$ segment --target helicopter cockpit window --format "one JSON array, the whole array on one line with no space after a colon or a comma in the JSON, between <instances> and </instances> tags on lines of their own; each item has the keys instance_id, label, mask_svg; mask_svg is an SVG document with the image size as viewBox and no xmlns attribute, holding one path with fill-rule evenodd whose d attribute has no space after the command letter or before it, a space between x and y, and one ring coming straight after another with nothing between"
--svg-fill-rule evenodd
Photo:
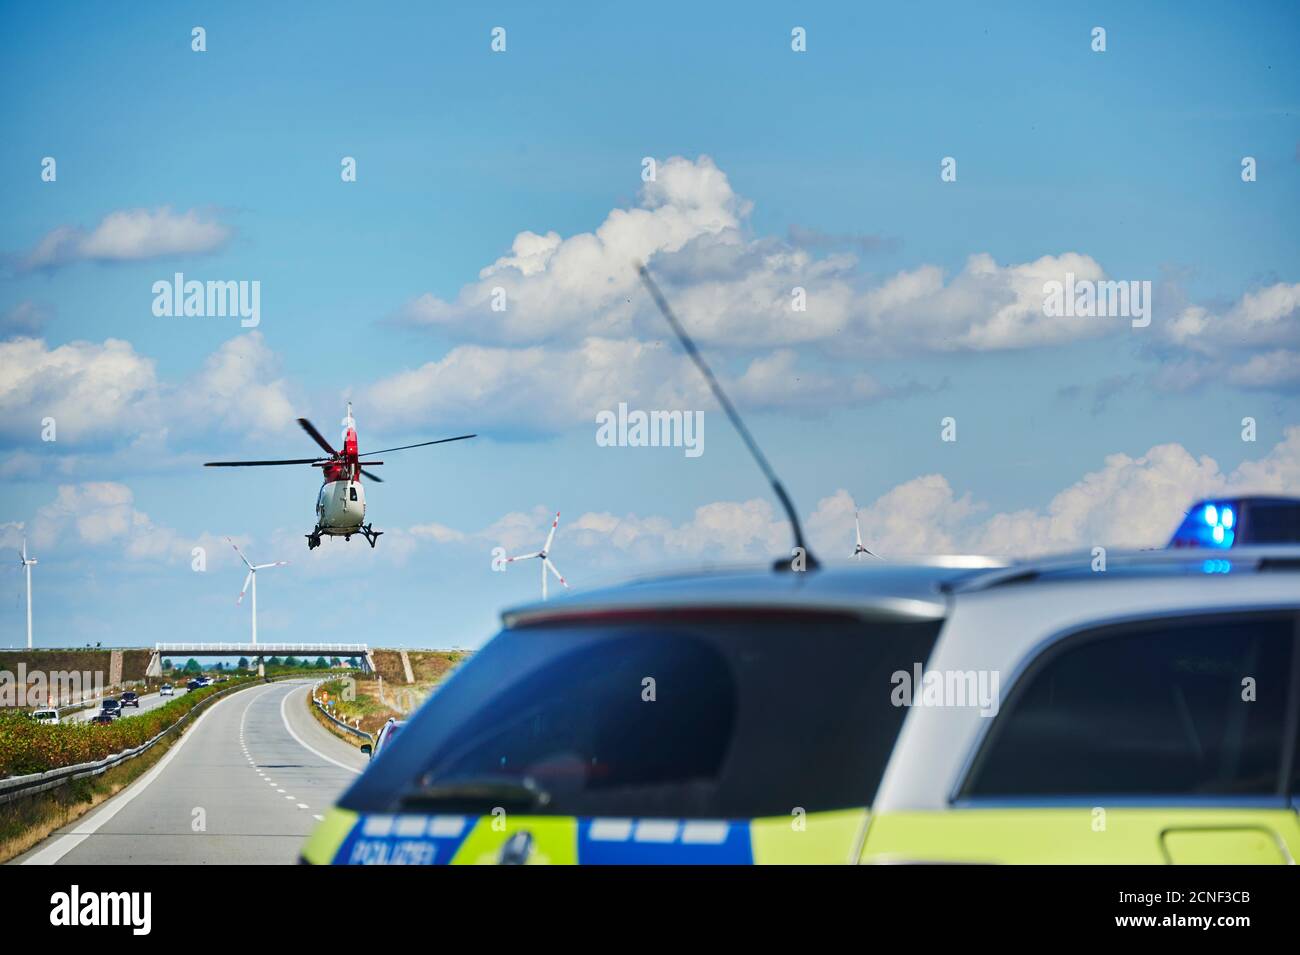
<instances>
[{"instance_id":1,"label":"helicopter cockpit window","mask_svg":"<svg viewBox=\"0 0 1300 955\"><path fill-rule=\"evenodd\" d=\"M350 500L354 502L358 501L358 497L357 490L355 486L349 486L349 492Z\"/></svg>"}]
</instances>

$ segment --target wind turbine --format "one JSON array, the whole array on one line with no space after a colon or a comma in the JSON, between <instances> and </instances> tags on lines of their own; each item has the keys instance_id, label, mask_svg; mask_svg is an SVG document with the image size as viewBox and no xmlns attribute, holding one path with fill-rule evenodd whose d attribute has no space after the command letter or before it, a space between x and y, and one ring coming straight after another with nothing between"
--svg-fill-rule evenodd
<instances>
[{"instance_id":1,"label":"wind turbine","mask_svg":"<svg viewBox=\"0 0 1300 955\"><path fill-rule=\"evenodd\" d=\"M878 559L882 559L870 551L864 546L861 533L859 513L855 507L855 522L856 542L855 549L852 556L860 560L862 555L866 555Z\"/></svg>"},{"instance_id":2,"label":"wind turbine","mask_svg":"<svg viewBox=\"0 0 1300 955\"><path fill-rule=\"evenodd\" d=\"M256 586L256 571L264 569L286 565L290 562L283 561L254 565L247 559L231 539L227 536L227 539L241 559L249 569L237 601L237 605L241 603L244 595L249 590L251 581L252 599L252 644L257 645L257 609Z\"/></svg>"},{"instance_id":3,"label":"wind turbine","mask_svg":"<svg viewBox=\"0 0 1300 955\"><path fill-rule=\"evenodd\" d=\"M28 557L25 538L24 536L21 554L21 563L25 570L26 578L27 602L27 649L31 651L33 647L32 630L32 599L31 576L31 567L37 564L37 559Z\"/></svg>"},{"instance_id":4,"label":"wind turbine","mask_svg":"<svg viewBox=\"0 0 1300 955\"><path fill-rule=\"evenodd\" d=\"M545 543L542 549L538 552L507 558L507 563L525 559L540 558L541 562L541 577L542 599L547 600L548 589L547 570L548 568L565 588L569 587L568 583L549 558L549 554L556 531L560 512L557 511Z\"/></svg>"}]
</instances>

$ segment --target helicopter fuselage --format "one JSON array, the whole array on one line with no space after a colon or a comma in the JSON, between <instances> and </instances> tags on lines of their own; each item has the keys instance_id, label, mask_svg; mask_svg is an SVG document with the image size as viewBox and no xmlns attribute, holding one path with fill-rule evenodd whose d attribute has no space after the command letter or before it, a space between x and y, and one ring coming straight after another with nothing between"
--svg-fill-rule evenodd
<instances>
[{"instance_id":1,"label":"helicopter fuselage","mask_svg":"<svg viewBox=\"0 0 1300 955\"><path fill-rule=\"evenodd\" d=\"M366 508L364 488L360 481L345 478L337 480L327 480L320 489L315 510L319 533L332 536L349 536L358 532L364 521Z\"/></svg>"}]
</instances>

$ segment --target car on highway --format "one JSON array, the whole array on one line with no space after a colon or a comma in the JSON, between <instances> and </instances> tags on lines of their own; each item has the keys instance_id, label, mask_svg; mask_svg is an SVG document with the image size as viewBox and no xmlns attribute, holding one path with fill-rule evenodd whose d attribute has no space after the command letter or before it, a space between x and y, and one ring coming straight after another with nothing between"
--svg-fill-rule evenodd
<instances>
[{"instance_id":1,"label":"car on highway","mask_svg":"<svg viewBox=\"0 0 1300 955\"><path fill-rule=\"evenodd\" d=\"M93 716L88 722L93 725L111 725L115 722L115 718L107 712L101 711Z\"/></svg>"},{"instance_id":2,"label":"car on highway","mask_svg":"<svg viewBox=\"0 0 1300 955\"><path fill-rule=\"evenodd\" d=\"M32 717L36 722L44 724L56 724L60 723L58 711L49 707L48 709L39 709L32 712Z\"/></svg>"},{"instance_id":3,"label":"car on highway","mask_svg":"<svg viewBox=\"0 0 1300 955\"><path fill-rule=\"evenodd\" d=\"M798 572L760 568L648 579L507 611L501 632L453 673L325 816L302 850L307 863L1199 863L1290 862L1300 851L1300 546L1233 548L1091 553L1018 562L958 557L908 565L881 561Z\"/></svg>"},{"instance_id":4,"label":"car on highway","mask_svg":"<svg viewBox=\"0 0 1300 955\"><path fill-rule=\"evenodd\" d=\"M133 691L126 691L120 695L120 704L122 707L131 706L139 708L140 702L138 694Z\"/></svg>"},{"instance_id":5,"label":"car on highway","mask_svg":"<svg viewBox=\"0 0 1300 955\"><path fill-rule=\"evenodd\" d=\"M114 719L121 717L122 713L121 703L115 698L110 697L104 699L101 703L101 714L105 714Z\"/></svg>"},{"instance_id":6,"label":"car on highway","mask_svg":"<svg viewBox=\"0 0 1300 955\"><path fill-rule=\"evenodd\" d=\"M175 689L171 683L164 683L159 690L159 695L171 697L175 695Z\"/></svg>"},{"instance_id":7,"label":"car on highway","mask_svg":"<svg viewBox=\"0 0 1300 955\"><path fill-rule=\"evenodd\" d=\"M374 744L364 744L359 748L373 760L380 751L390 745L405 724L404 720L400 721L391 716L376 735Z\"/></svg>"},{"instance_id":8,"label":"car on highway","mask_svg":"<svg viewBox=\"0 0 1300 955\"><path fill-rule=\"evenodd\" d=\"M205 685L201 680L196 679L192 679L186 684L187 690L192 691L200 689Z\"/></svg>"}]
</instances>

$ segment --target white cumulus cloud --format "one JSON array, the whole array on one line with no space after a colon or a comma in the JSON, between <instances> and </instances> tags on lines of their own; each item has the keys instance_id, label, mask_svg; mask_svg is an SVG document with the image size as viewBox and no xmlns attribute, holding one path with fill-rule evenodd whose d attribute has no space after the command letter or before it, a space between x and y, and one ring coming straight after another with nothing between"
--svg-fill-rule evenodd
<instances>
[{"instance_id":1,"label":"white cumulus cloud","mask_svg":"<svg viewBox=\"0 0 1300 955\"><path fill-rule=\"evenodd\" d=\"M75 226L61 226L44 235L18 262L19 271L50 269L80 261L117 262L145 260L177 255L209 253L223 247L233 233L230 227L204 218L196 209L177 214L168 205L155 209L129 209L110 212L93 228L88 230Z\"/></svg>"},{"instance_id":2,"label":"white cumulus cloud","mask_svg":"<svg viewBox=\"0 0 1300 955\"><path fill-rule=\"evenodd\" d=\"M596 336L658 338L665 332L637 277L633 263L644 260L660 278L675 308L700 342L747 349L817 343L837 351L849 347L878 351L980 351L1051 344L1104 333L1120 325L1112 321L1045 317L1043 284L1072 272L1080 279L1102 279L1104 270L1090 257L1076 253L1044 256L1027 263L1000 265L988 254L972 255L960 272L950 276L937 266L925 265L876 281L861 271L853 254L812 255L808 248L777 237L753 236L748 222L752 204L734 191L727 177L708 156L693 160L676 156L659 163L656 180L644 184L636 208L612 210L594 231L563 237L555 232L517 234L509 253L487 266L449 302L428 293L409 303L402 314L409 322L437 327L466 340L523 345ZM795 288L806 292L806 310L795 311ZM504 291L505 310L493 310L498 288Z\"/></svg>"}]
</instances>

